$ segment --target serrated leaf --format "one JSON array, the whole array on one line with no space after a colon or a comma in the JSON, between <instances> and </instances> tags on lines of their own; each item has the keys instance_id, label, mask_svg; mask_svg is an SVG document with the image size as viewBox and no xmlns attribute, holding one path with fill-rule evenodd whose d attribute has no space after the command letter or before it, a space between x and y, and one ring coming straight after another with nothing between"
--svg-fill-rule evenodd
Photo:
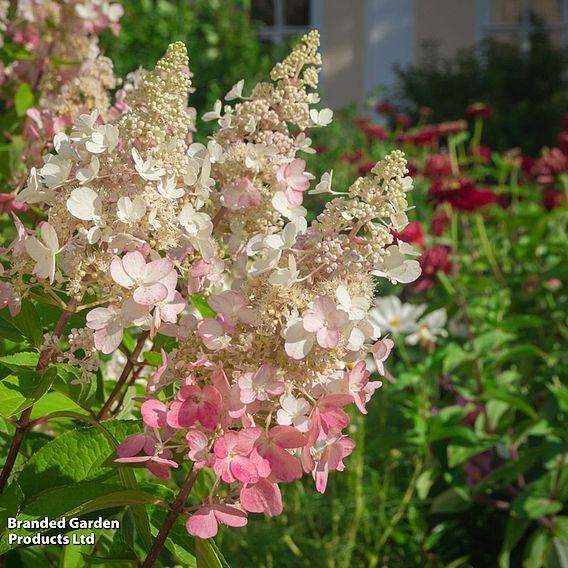
<instances>
[{"instance_id":1,"label":"serrated leaf","mask_svg":"<svg viewBox=\"0 0 568 568\"><path fill-rule=\"evenodd\" d=\"M39 353L35 352L20 352L9 355L0 357L0 363L9 369L16 372L23 367L26 368L35 369L39 359Z\"/></svg>"},{"instance_id":2,"label":"serrated leaf","mask_svg":"<svg viewBox=\"0 0 568 568\"><path fill-rule=\"evenodd\" d=\"M88 427L66 432L44 446L35 454L31 457L22 470L18 479L21 487L26 497L26 501L39 493L43 487L55 487L67 485L73 482L84 482L107 477L116 472L112 461L114 457L114 449L105 433L96 427ZM139 431L139 425L137 421L109 421L104 423L104 427L118 440L122 440L129 435Z\"/></svg>"},{"instance_id":3,"label":"serrated leaf","mask_svg":"<svg viewBox=\"0 0 568 568\"><path fill-rule=\"evenodd\" d=\"M132 505L140 505L155 504L159 501L151 494L138 490L125 489L122 485L108 485L96 482L68 485L46 490L41 492L23 505L17 517L20 521L41 519L47 517L52 520L75 517L99 511ZM23 536L36 533L39 529L10 529L10 532ZM8 544L5 534L0 541L0 554L13 547ZM73 530L70 526L67 530ZM60 529L65 533L65 529Z\"/></svg>"},{"instance_id":4,"label":"serrated leaf","mask_svg":"<svg viewBox=\"0 0 568 568\"><path fill-rule=\"evenodd\" d=\"M83 406L88 406L92 403L96 393L96 379L94 374L88 382L84 382L83 378L79 369L70 365L62 363L58 363L52 366L56 369L57 375L51 388L63 394L72 400L77 402Z\"/></svg>"},{"instance_id":5,"label":"serrated leaf","mask_svg":"<svg viewBox=\"0 0 568 568\"><path fill-rule=\"evenodd\" d=\"M4 310L0 310L0 318L4 319L9 324L17 329L33 346L38 348L42 345L43 333L43 328L38 314L33 304L28 301L23 301L21 311L16 316L12 317Z\"/></svg>"},{"instance_id":6,"label":"serrated leaf","mask_svg":"<svg viewBox=\"0 0 568 568\"><path fill-rule=\"evenodd\" d=\"M35 403L48 391L55 377L55 372L46 371L43 375L33 371L22 371L17 375L10 375L4 378L0 383L0 416L9 417L21 412Z\"/></svg>"}]
</instances>

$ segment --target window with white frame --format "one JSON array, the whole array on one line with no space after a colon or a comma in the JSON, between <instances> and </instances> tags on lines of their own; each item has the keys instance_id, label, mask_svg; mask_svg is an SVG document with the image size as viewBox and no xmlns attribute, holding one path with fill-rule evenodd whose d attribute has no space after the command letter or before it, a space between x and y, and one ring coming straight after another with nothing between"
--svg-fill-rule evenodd
<instances>
[{"instance_id":1,"label":"window with white frame","mask_svg":"<svg viewBox=\"0 0 568 568\"><path fill-rule=\"evenodd\" d=\"M263 39L276 43L280 43L288 38L303 34L310 30L311 16L311 0L251 0L251 16L253 20L259 21L263 24L259 31L259 36Z\"/></svg>"},{"instance_id":2,"label":"window with white frame","mask_svg":"<svg viewBox=\"0 0 568 568\"><path fill-rule=\"evenodd\" d=\"M523 50L529 50L530 35L537 30L546 33L554 46L561 47L567 45L568 33L568 0L491 0L490 23L487 30L489 37L496 40L520 46Z\"/></svg>"}]
</instances>

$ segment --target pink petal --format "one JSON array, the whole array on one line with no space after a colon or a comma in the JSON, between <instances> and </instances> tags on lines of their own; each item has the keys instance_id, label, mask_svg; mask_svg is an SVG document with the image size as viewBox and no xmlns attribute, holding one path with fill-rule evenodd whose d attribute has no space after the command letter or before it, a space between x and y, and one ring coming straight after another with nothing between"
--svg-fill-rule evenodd
<instances>
[{"instance_id":1,"label":"pink petal","mask_svg":"<svg viewBox=\"0 0 568 568\"><path fill-rule=\"evenodd\" d=\"M198 418L197 413L197 407L193 404L175 401L170 405L170 409L167 414L167 424L172 427L178 429L186 428L192 426Z\"/></svg>"},{"instance_id":2,"label":"pink petal","mask_svg":"<svg viewBox=\"0 0 568 568\"><path fill-rule=\"evenodd\" d=\"M168 294L168 289L162 284L158 282L150 285L139 286L134 292L133 297L136 303L146 306L154 305L164 300Z\"/></svg>"},{"instance_id":3,"label":"pink petal","mask_svg":"<svg viewBox=\"0 0 568 568\"><path fill-rule=\"evenodd\" d=\"M218 526L216 518L212 508L208 506L195 512L188 520L186 524L186 528L189 534L205 539L216 536L218 530Z\"/></svg>"},{"instance_id":4,"label":"pink petal","mask_svg":"<svg viewBox=\"0 0 568 568\"><path fill-rule=\"evenodd\" d=\"M121 442L116 451L117 455L121 458L125 458L134 456L140 452L143 448L146 442L146 434L136 434L131 436L130 436Z\"/></svg>"},{"instance_id":5,"label":"pink petal","mask_svg":"<svg viewBox=\"0 0 568 568\"><path fill-rule=\"evenodd\" d=\"M240 456L236 456L231 460L230 467L231 472L235 478L244 483L255 483L260 478L255 464L247 458Z\"/></svg>"},{"instance_id":6,"label":"pink petal","mask_svg":"<svg viewBox=\"0 0 568 568\"><path fill-rule=\"evenodd\" d=\"M255 485L246 485L241 489L240 496L240 501L244 509L250 512L263 513L270 517L276 516L282 513L282 499L280 490L277 484L272 483L265 479L260 479Z\"/></svg>"},{"instance_id":7,"label":"pink petal","mask_svg":"<svg viewBox=\"0 0 568 568\"><path fill-rule=\"evenodd\" d=\"M103 353L106 354L110 354L118 348L122 340L123 330L122 326L118 325L95 331L94 338L95 347Z\"/></svg>"},{"instance_id":8,"label":"pink petal","mask_svg":"<svg viewBox=\"0 0 568 568\"><path fill-rule=\"evenodd\" d=\"M303 201L303 194L300 192L295 191L295 190L290 187L287 187L284 192L287 198L289 203L292 205L302 205Z\"/></svg>"},{"instance_id":9,"label":"pink petal","mask_svg":"<svg viewBox=\"0 0 568 568\"><path fill-rule=\"evenodd\" d=\"M122 265L127 274L134 280L140 281L144 278L146 266L146 262L143 255L138 251L134 251L125 254L122 259Z\"/></svg>"},{"instance_id":10,"label":"pink petal","mask_svg":"<svg viewBox=\"0 0 568 568\"><path fill-rule=\"evenodd\" d=\"M238 508L222 504L217 504L212 507L216 518L219 522L227 526L234 527L242 527L246 525L248 520L246 512L245 512Z\"/></svg>"},{"instance_id":11,"label":"pink petal","mask_svg":"<svg viewBox=\"0 0 568 568\"><path fill-rule=\"evenodd\" d=\"M323 348L332 349L338 345L339 341L339 331L329 329L324 327L318 330L316 336L318 344Z\"/></svg>"},{"instance_id":12,"label":"pink petal","mask_svg":"<svg viewBox=\"0 0 568 568\"><path fill-rule=\"evenodd\" d=\"M146 265L145 270L144 281L147 283L153 282L157 282L169 276L173 269L173 264L171 260L166 258L162 258L151 262Z\"/></svg>"},{"instance_id":13,"label":"pink petal","mask_svg":"<svg viewBox=\"0 0 568 568\"><path fill-rule=\"evenodd\" d=\"M279 481L290 482L302 478L302 468L299 461L287 451L273 444L265 456L269 461L271 468L271 474L273 478Z\"/></svg>"},{"instance_id":14,"label":"pink petal","mask_svg":"<svg viewBox=\"0 0 568 568\"><path fill-rule=\"evenodd\" d=\"M307 331L314 333L318 332L322 327L324 323L322 318L320 314L310 309L303 317L303 328Z\"/></svg>"},{"instance_id":15,"label":"pink petal","mask_svg":"<svg viewBox=\"0 0 568 568\"><path fill-rule=\"evenodd\" d=\"M306 437L295 428L291 426L283 426L279 425L272 428L269 432L271 442L283 448L289 448L287 449L303 447L307 442Z\"/></svg>"},{"instance_id":16,"label":"pink petal","mask_svg":"<svg viewBox=\"0 0 568 568\"><path fill-rule=\"evenodd\" d=\"M158 478L162 480L169 480L171 477L170 467L166 465L149 461L146 466L148 470L152 473Z\"/></svg>"},{"instance_id":17,"label":"pink petal","mask_svg":"<svg viewBox=\"0 0 568 568\"><path fill-rule=\"evenodd\" d=\"M130 277L124 269L122 261L119 257L114 257L111 262L110 268L112 279L118 284L124 287L129 288L135 284L134 280Z\"/></svg>"},{"instance_id":18,"label":"pink petal","mask_svg":"<svg viewBox=\"0 0 568 568\"><path fill-rule=\"evenodd\" d=\"M156 428L162 428L166 426L166 413L167 409L164 403L155 399L146 400L142 405L141 410L144 423L148 426Z\"/></svg>"}]
</instances>

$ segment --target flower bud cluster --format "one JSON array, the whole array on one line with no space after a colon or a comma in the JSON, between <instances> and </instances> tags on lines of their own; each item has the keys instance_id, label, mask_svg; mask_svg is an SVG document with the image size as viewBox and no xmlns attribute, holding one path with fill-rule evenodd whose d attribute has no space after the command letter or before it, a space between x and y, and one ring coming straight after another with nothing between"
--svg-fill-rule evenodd
<instances>
[{"instance_id":1,"label":"flower bud cluster","mask_svg":"<svg viewBox=\"0 0 568 568\"><path fill-rule=\"evenodd\" d=\"M73 295L87 312L85 328L72 331L69 363L80 367L84 376L93 370L98 352L109 354L119 349L125 328L132 326L172 338L174 346L148 380L142 409L144 432L125 439L118 449L118 463L143 465L163 480L186 459L215 475L214 487L187 522L188 533L205 538L215 535L218 523L243 527L251 511L273 516L282 512L280 485L311 474L319 492L325 491L330 471L342 471L355 443L345 434L350 419L344 408L353 403L365 415L367 403L381 382L370 380L365 358L371 356L380 375L393 344L372 316L376 276L406 283L419 275L418 262L406 259L405 243L394 244L391 232L407 225L405 192L411 189L403 153L393 152L375 167L371 179L358 179L346 193L332 190L332 173L325 174L310 192L337 195L309 226L303 201L313 179L299 153L312 151L304 129L327 125L332 120L332 111L311 108L318 96L307 90L317 83L318 35L312 31L272 74L273 83L261 83L246 97L239 81L224 98L239 101L232 106L218 103L203 119L217 121L219 127L206 145L188 143L192 125L186 111L190 83L185 46L173 43L155 69L141 77L128 95L129 111L116 122L102 123L96 111L77 118L69 135L58 133L54 140L55 153L46 155L43 167L31 170L27 186L17 197L22 202L44 206L48 219L33 231L18 223L18 236L8 249L0 291L0 301L17 313L19 299L32 291L48 296ZM81 351L89 360L78 361Z\"/></svg>"}]
</instances>

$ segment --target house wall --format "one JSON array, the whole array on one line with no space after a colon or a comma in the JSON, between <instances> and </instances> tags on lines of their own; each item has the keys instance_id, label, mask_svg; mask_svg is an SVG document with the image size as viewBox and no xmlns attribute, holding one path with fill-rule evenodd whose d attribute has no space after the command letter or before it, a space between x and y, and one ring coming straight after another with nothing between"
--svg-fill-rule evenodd
<instances>
[{"instance_id":1,"label":"house wall","mask_svg":"<svg viewBox=\"0 0 568 568\"><path fill-rule=\"evenodd\" d=\"M415 0L415 12L416 60L419 64L429 53L428 46L435 47L437 54L443 58L453 57L461 49L472 47L476 42L476 0Z\"/></svg>"},{"instance_id":2,"label":"house wall","mask_svg":"<svg viewBox=\"0 0 568 568\"><path fill-rule=\"evenodd\" d=\"M326 103L333 107L338 107L364 100L364 9L365 0L325 0L322 4L323 12L318 16L322 29L322 52L324 64L322 71L322 89Z\"/></svg>"}]
</instances>

